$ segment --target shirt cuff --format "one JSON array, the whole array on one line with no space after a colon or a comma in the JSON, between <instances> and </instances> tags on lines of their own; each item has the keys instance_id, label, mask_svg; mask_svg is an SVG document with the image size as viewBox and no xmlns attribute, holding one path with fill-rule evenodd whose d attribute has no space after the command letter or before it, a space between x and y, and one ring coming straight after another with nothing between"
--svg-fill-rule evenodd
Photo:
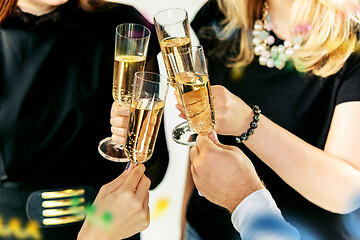
<instances>
[{"instance_id":1,"label":"shirt cuff","mask_svg":"<svg viewBox=\"0 0 360 240\"><path fill-rule=\"evenodd\" d=\"M232 222L235 228L240 234L243 239L300 239L299 235L296 229L294 228L282 218L281 212L277 206L269 191L265 189L261 189L254 192L244 199L235 209L231 217Z\"/></svg>"}]
</instances>

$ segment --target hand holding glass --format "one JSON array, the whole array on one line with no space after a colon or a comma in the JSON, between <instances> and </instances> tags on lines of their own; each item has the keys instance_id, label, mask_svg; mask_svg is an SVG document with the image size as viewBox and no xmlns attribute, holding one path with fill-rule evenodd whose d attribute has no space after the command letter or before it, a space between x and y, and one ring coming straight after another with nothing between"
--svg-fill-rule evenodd
<instances>
[{"instance_id":1,"label":"hand holding glass","mask_svg":"<svg viewBox=\"0 0 360 240\"><path fill-rule=\"evenodd\" d=\"M113 81L113 92L112 90L113 99L122 106L130 106L133 82L135 72L144 70L150 35L150 30L142 25L130 23L128 23L117 26L115 40L115 49ZM118 162L125 162L129 161L126 157L123 149L123 145L112 141L111 136L102 140L99 144L98 149L100 154L106 159Z\"/></svg>"},{"instance_id":2,"label":"hand holding glass","mask_svg":"<svg viewBox=\"0 0 360 240\"><path fill-rule=\"evenodd\" d=\"M152 156L162 117L169 85L168 78L159 74L148 72L137 72L134 77L132 99L130 110L129 123L125 146L125 154L133 163L142 163L148 160Z\"/></svg>"}]
</instances>

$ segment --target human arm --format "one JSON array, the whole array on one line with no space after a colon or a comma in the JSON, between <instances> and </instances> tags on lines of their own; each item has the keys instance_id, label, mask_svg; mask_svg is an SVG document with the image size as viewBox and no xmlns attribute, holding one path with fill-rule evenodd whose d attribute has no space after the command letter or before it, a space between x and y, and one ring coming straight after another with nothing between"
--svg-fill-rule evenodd
<instances>
[{"instance_id":1,"label":"human arm","mask_svg":"<svg viewBox=\"0 0 360 240\"><path fill-rule=\"evenodd\" d=\"M234 226L240 234L243 239L299 239L299 235L296 229L285 221L270 194L265 188L261 182L251 162L241 150L232 146L227 146L219 143L214 132L207 136L198 136L197 141L197 146L192 148L191 153L191 159L192 163L191 168L195 184L201 193L209 200L228 209L232 214L232 221Z\"/></svg>"},{"instance_id":2,"label":"human arm","mask_svg":"<svg viewBox=\"0 0 360 240\"><path fill-rule=\"evenodd\" d=\"M260 115L260 120L254 134L243 143L280 176L283 180L311 202L329 211L337 213L349 213L359 207L359 203L352 202L360 196L360 151L358 147L360 143L360 126L353 124L354 119L358 119L360 115L360 102L345 102L336 106L326 144L324 150L314 147L273 122L264 115ZM220 134L238 136L247 131L253 116L252 110L239 98L221 86L212 86L212 92L216 114L216 124L215 131Z\"/></svg>"},{"instance_id":3,"label":"human arm","mask_svg":"<svg viewBox=\"0 0 360 240\"><path fill-rule=\"evenodd\" d=\"M109 212L112 216L112 220L108 228L107 228L93 224L87 217L78 235L78 240L87 239L85 240L100 239L121 239L129 237L145 229L149 224L149 209L148 205L149 199L149 194L150 180L144 174L145 168L143 164L141 164L135 167L133 165L128 169L123 172L120 176L111 182L103 186L100 190L93 204L97 213Z\"/></svg>"}]
</instances>

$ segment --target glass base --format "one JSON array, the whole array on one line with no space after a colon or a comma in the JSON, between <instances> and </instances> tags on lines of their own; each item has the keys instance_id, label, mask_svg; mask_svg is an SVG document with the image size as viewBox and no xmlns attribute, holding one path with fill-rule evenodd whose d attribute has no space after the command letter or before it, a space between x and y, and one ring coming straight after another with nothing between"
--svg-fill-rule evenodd
<instances>
[{"instance_id":1,"label":"glass base","mask_svg":"<svg viewBox=\"0 0 360 240\"><path fill-rule=\"evenodd\" d=\"M196 144L196 140L197 134L191 130L191 129L187 121L184 122L176 126L173 131L172 134L173 139L176 143L188 146L195 146Z\"/></svg>"},{"instance_id":2,"label":"glass base","mask_svg":"<svg viewBox=\"0 0 360 240\"><path fill-rule=\"evenodd\" d=\"M116 162L128 162L131 161L127 158L123 149L119 148L119 144L115 142L113 142L111 137L108 137L99 142L98 149L98 150L101 155L102 156L107 159Z\"/></svg>"}]
</instances>

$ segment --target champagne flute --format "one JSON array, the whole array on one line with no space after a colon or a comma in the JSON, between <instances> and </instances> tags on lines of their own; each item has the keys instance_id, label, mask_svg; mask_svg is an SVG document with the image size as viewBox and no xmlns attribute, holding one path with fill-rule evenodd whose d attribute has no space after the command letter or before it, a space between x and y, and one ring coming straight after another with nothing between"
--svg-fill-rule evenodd
<instances>
[{"instance_id":1,"label":"champagne flute","mask_svg":"<svg viewBox=\"0 0 360 240\"><path fill-rule=\"evenodd\" d=\"M172 69L168 58L168 54L180 51L184 48L187 48L191 46L190 30L190 26L187 12L183 9L177 8L170 8L161 11L154 15L154 22L165 66L168 77L171 79L171 85L176 88L175 78L174 80L175 75ZM172 134L174 141L180 144L187 145L195 145L196 133L192 131L189 126L187 120L174 128Z\"/></svg>"},{"instance_id":2,"label":"champagne flute","mask_svg":"<svg viewBox=\"0 0 360 240\"><path fill-rule=\"evenodd\" d=\"M125 23L116 27L114 63L113 84L112 96L115 101L121 105L130 107L133 82L135 72L144 70L145 66L147 51L151 32L149 29L141 25L132 23ZM112 141L112 137L108 137L100 141L98 148L99 153L105 158L112 161L121 162L126 162L130 160L125 156L123 145Z\"/></svg>"},{"instance_id":3,"label":"champagne flute","mask_svg":"<svg viewBox=\"0 0 360 240\"><path fill-rule=\"evenodd\" d=\"M164 62L168 77L171 78L171 83L174 88L176 87L174 78L174 74L172 70L168 59L167 54L177 51L183 48L191 47L190 30L190 26L187 13L184 9L176 8L169 8L171 9L166 9L159 12L154 16L154 22Z\"/></svg>"},{"instance_id":4,"label":"champagne flute","mask_svg":"<svg viewBox=\"0 0 360 240\"><path fill-rule=\"evenodd\" d=\"M189 123L190 128L198 134L206 135L213 131L215 126L215 114L213 105L210 85L204 52L202 46L194 46L181 50L181 51L168 54L170 64L175 75L175 80L177 85L177 89L183 105L185 113Z\"/></svg>"},{"instance_id":5,"label":"champagne flute","mask_svg":"<svg viewBox=\"0 0 360 240\"><path fill-rule=\"evenodd\" d=\"M167 94L169 86L169 79L166 77L156 73L148 72L137 72L134 77L133 86L132 101L130 106L129 125L127 130L127 134L125 146L125 154L130 160L136 164L142 163L150 159L153 153L154 148L163 113Z\"/></svg>"}]
</instances>

